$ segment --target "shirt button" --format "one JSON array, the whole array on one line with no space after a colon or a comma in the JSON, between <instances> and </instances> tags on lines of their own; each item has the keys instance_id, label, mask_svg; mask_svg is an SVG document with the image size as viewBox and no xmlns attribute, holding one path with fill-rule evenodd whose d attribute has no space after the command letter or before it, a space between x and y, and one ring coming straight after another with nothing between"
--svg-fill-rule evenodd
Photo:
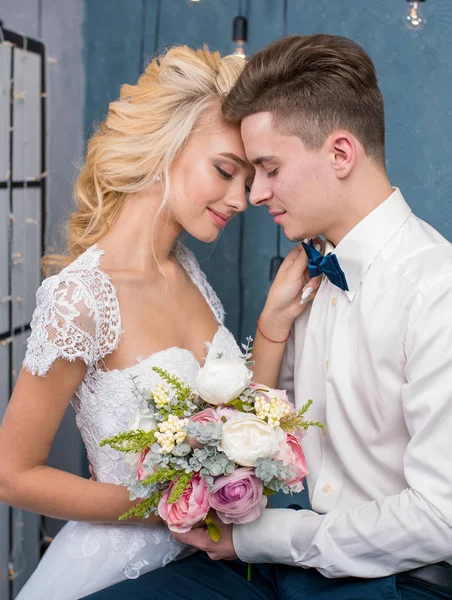
<instances>
[{"instance_id":1,"label":"shirt button","mask_svg":"<svg viewBox=\"0 0 452 600\"><path fill-rule=\"evenodd\" d=\"M329 362L330 361L326 360L325 365L326 368L328 368Z\"/></svg>"},{"instance_id":2,"label":"shirt button","mask_svg":"<svg viewBox=\"0 0 452 600\"><path fill-rule=\"evenodd\" d=\"M332 306L335 307L337 303L337 298L333 298L331 302Z\"/></svg>"},{"instance_id":3,"label":"shirt button","mask_svg":"<svg viewBox=\"0 0 452 600\"><path fill-rule=\"evenodd\" d=\"M323 486L322 491L326 494L330 493L332 490L332 486L329 484L327 484Z\"/></svg>"}]
</instances>

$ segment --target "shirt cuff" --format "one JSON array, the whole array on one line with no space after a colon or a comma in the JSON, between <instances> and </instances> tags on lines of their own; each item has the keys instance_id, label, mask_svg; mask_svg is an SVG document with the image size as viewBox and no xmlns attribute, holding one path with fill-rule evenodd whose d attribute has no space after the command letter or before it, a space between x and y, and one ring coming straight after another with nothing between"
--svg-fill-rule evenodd
<instances>
[{"instance_id":1,"label":"shirt cuff","mask_svg":"<svg viewBox=\"0 0 452 600\"><path fill-rule=\"evenodd\" d=\"M290 565L296 564L302 542L298 540L297 548L298 552L293 553L292 538L298 523L307 515L303 513L313 514L309 511L286 509L265 509L259 518L250 523L233 526L233 545L238 556L243 562L254 563L278 563ZM306 538L306 551L309 547L312 537L308 534Z\"/></svg>"}]
</instances>

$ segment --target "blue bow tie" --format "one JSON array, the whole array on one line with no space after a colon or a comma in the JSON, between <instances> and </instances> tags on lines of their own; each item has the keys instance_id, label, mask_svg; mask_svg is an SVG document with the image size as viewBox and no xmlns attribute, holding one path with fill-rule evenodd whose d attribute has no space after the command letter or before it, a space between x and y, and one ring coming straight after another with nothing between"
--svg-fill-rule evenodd
<instances>
[{"instance_id":1,"label":"blue bow tie","mask_svg":"<svg viewBox=\"0 0 452 600\"><path fill-rule=\"evenodd\" d=\"M304 242L302 242L303 247L308 257L308 269L311 277L316 277L324 273L332 283L344 291L349 291L345 275L340 266L336 255L331 253L325 256L324 256L314 248L312 240L309 245Z\"/></svg>"}]
</instances>

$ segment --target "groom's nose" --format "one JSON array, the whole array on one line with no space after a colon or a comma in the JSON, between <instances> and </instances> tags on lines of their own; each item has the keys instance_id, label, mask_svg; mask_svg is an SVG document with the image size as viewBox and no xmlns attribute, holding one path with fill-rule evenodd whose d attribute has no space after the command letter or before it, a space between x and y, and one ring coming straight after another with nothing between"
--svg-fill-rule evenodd
<instances>
[{"instance_id":1,"label":"groom's nose","mask_svg":"<svg viewBox=\"0 0 452 600\"><path fill-rule=\"evenodd\" d=\"M249 200L252 205L258 206L264 203L272 198L273 194L267 183L268 182L261 182L255 178L249 194Z\"/></svg>"}]
</instances>

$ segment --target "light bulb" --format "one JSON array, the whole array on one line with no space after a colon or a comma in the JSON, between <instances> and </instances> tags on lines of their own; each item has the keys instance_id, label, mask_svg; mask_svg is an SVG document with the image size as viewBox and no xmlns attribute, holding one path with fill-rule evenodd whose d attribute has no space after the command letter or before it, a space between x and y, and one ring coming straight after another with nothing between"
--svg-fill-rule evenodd
<instances>
[{"instance_id":1,"label":"light bulb","mask_svg":"<svg viewBox=\"0 0 452 600\"><path fill-rule=\"evenodd\" d=\"M242 58L246 58L245 44L247 40L247 19L242 16L237 16L233 22L233 33L232 38L234 43L233 54L241 57Z\"/></svg>"},{"instance_id":2,"label":"light bulb","mask_svg":"<svg viewBox=\"0 0 452 600\"><path fill-rule=\"evenodd\" d=\"M418 1L409 1L410 8L409 13L407 17L407 21L410 27L414 29L420 28L424 21L420 14L420 8L419 6L422 0L421 1L417 0Z\"/></svg>"},{"instance_id":3,"label":"light bulb","mask_svg":"<svg viewBox=\"0 0 452 600\"><path fill-rule=\"evenodd\" d=\"M239 56L244 59L246 58L245 43L243 40L236 40L236 45L234 49L233 54Z\"/></svg>"}]
</instances>

